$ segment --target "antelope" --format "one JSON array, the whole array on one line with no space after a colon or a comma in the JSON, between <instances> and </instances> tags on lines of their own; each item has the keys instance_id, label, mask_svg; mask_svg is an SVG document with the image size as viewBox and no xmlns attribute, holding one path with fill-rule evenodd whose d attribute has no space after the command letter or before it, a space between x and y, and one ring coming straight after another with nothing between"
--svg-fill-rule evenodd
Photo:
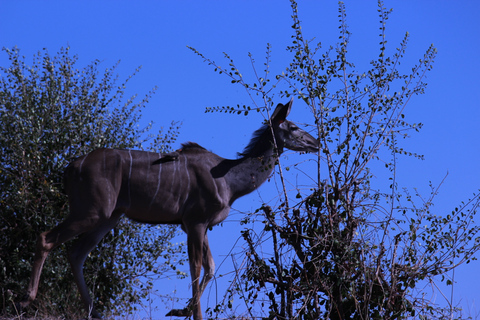
<instances>
[{"instance_id":1,"label":"antelope","mask_svg":"<svg viewBox=\"0 0 480 320\"><path fill-rule=\"evenodd\" d=\"M268 122L255 132L252 139L237 159L225 159L191 142L182 145L181 149L171 153L163 154L141 151L110 149L97 149L71 162L65 170L64 186L68 196L70 212L64 221L54 228L39 235L30 281L24 298L18 306L25 309L35 298L43 265L48 254L59 245L77 236L82 235L69 253L69 260L78 289L90 317L101 319L101 314L96 311L84 279L83 265L87 256L107 233L116 226L123 215L135 221L151 224L178 224L186 232L192 287L192 298L184 309L173 309L166 316L192 316L196 320L202 319L200 298L205 288L214 275L215 266L209 245L206 231L225 220L235 200L259 188L271 174L278 157L285 148L302 152L318 152L319 142L305 131L286 119L291 109L293 98L286 105L278 104ZM200 282L202 266L205 271Z\"/></svg>"}]
</instances>

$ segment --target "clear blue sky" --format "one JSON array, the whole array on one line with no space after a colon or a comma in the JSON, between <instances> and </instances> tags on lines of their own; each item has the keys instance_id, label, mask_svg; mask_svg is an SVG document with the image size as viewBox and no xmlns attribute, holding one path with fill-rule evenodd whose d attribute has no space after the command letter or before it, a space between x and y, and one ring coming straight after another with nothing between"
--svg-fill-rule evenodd
<instances>
[{"instance_id":1,"label":"clear blue sky","mask_svg":"<svg viewBox=\"0 0 480 320\"><path fill-rule=\"evenodd\" d=\"M241 86L231 85L228 79L217 74L185 46L194 47L221 65L226 65L222 52L230 53L245 76L251 72L247 53L251 52L261 65L267 42L272 44L272 73L279 73L291 61L285 49L292 33L289 1L284 1L127 1L0 1L0 46L10 47L18 46L29 62L33 53L45 47L54 55L60 47L69 45L72 52L79 55L81 67L95 59L102 59L105 69L120 60L120 79L125 78L141 65L143 69L129 84L130 92L142 95L157 85L159 89L144 111L145 122L154 120L156 130L174 120L183 122L179 142L194 141L222 156L232 158L242 149L262 120L261 115L254 113L247 117L219 114L204 114L205 107L252 103ZM439 51L433 70L428 74L426 95L414 97L405 111L409 120L424 123L424 129L404 142L405 149L425 155L425 161L401 158L398 183L403 186L428 191L428 183L438 184L448 172L448 178L441 189L434 208L440 213L449 211L480 188L479 144L480 94L476 80L480 72L479 54L480 50L480 1L386 0L385 5L394 9L387 26L387 41L392 51L398 44L407 30L411 36L404 65L414 64L432 42ZM350 49L351 58L360 68L378 55L378 18L376 2L347 0L347 20L352 33ZM299 11L305 33L327 45L334 44L338 35L337 0L301 1ZM455 276L454 298L472 317L480 312L480 264L476 262L458 269ZM214 228L209 237L220 275L233 271L231 264L220 265L235 244L242 228L238 223L241 215L234 212L222 227ZM233 206L240 211L247 211L258 206L261 197L271 199L275 190L274 182L263 185L259 194L255 193L246 197ZM219 280L203 298L203 308L212 307L224 294L225 282ZM189 298L189 280L173 280L158 286L178 290L178 296ZM296 100L290 118L295 121L306 122L306 107ZM158 306L162 315L164 306L159 301ZM2 54L0 63L7 61Z\"/></svg>"}]
</instances>

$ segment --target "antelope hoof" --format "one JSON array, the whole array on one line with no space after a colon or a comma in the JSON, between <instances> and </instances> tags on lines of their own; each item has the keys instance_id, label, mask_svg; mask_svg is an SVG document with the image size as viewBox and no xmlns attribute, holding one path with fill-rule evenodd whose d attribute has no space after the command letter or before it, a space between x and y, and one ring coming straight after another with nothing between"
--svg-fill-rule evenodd
<instances>
[{"instance_id":1,"label":"antelope hoof","mask_svg":"<svg viewBox=\"0 0 480 320\"><path fill-rule=\"evenodd\" d=\"M168 313L166 314L167 318L169 316L174 316L187 317L192 315L193 313L193 311L189 308L187 307L183 309L173 309Z\"/></svg>"}]
</instances>

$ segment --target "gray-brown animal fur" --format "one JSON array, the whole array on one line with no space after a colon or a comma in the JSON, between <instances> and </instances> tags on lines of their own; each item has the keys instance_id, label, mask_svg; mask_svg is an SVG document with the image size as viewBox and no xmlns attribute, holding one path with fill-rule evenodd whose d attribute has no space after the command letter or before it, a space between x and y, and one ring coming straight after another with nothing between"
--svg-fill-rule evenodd
<instances>
[{"instance_id":1,"label":"gray-brown animal fur","mask_svg":"<svg viewBox=\"0 0 480 320\"><path fill-rule=\"evenodd\" d=\"M207 284L214 274L214 262L210 251L206 233L207 229L223 221L228 215L231 205L236 199L257 189L271 174L277 157L286 148L297 151L314 152L318 151L318 141L287 119L293 100L285 105L279 103L271 118L271 126L265 125L255 133L254 137L239 158L234 160L225 159L193 143L184 144L181 150L167 154L161 154L139 151L107 149L98 149L73 161L67 168L65 174L65 188L69 198L70 214L61 224L39 236L32 273L26 296L19 306L26 307L36 296L42 267L49 252L59 245L79 235L84 234L69 253L69 259L80 294L91 316L102 318L95 309L83 276L83 264L88 254L118 222L122 215L136 221L154 224L180 224L187 235L188 252L192 282L192 300L186 308L173 310L167 315L186 316L193 314L195 320L202 319L200 298ZM203 278L199 282L202 266L204 270Z\"/></svg>"}]
</instances>

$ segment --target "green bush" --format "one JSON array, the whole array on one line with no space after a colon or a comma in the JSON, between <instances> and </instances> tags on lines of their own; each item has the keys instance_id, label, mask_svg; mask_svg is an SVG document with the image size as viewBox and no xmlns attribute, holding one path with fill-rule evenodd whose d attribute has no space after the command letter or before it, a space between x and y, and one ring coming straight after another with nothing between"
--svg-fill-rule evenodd
<instances>
[{"instance_id":1,"label":"green bush","mask_svg":"<svg viewBox=\"0 0 480 320\"><path fill-rule=\"evenodd\" d=\"M161 131L154 136L148 135L151 124L141 129L139 125L142 109L154 92L154 89L137 102L135 96L125 100L124 90L131 77L119 84L115 71L116 65L108 69L102 74L98 71L99 61L95 61L83 68L78 69L76 56L71 56L69 48L62 49L53 57L45 50L35 55L32 65L27 65L17 48L8 49L2 50L8 57L10 64L0 69L0 284L3 301L0 305L0 313L16 314L13 301L21 298L28 284L38 234L55 226L69 213L66 196L62 191L63 172L68 163L77 157L100 147L129 148L143 149L141 144L152 138L155 145L149 148L159 151L167 151L171 142L175 141L178 128L173 124L165 135ZM84 269L87 283L97 301L96 306L101 311L109 310L117 314L131 311L152 290L152 280L183 261L184 253L181 246L169 243L178 230L174 227L150 227L123 220L99 245L87 260ZM36 301L31 309L45 315L68 314L73 317L78 314L84 314L66 255L68 243L50 253L44 268ZM129 302L119 305L113 303L113 299Z\"/></svg>"}]
</instances>

